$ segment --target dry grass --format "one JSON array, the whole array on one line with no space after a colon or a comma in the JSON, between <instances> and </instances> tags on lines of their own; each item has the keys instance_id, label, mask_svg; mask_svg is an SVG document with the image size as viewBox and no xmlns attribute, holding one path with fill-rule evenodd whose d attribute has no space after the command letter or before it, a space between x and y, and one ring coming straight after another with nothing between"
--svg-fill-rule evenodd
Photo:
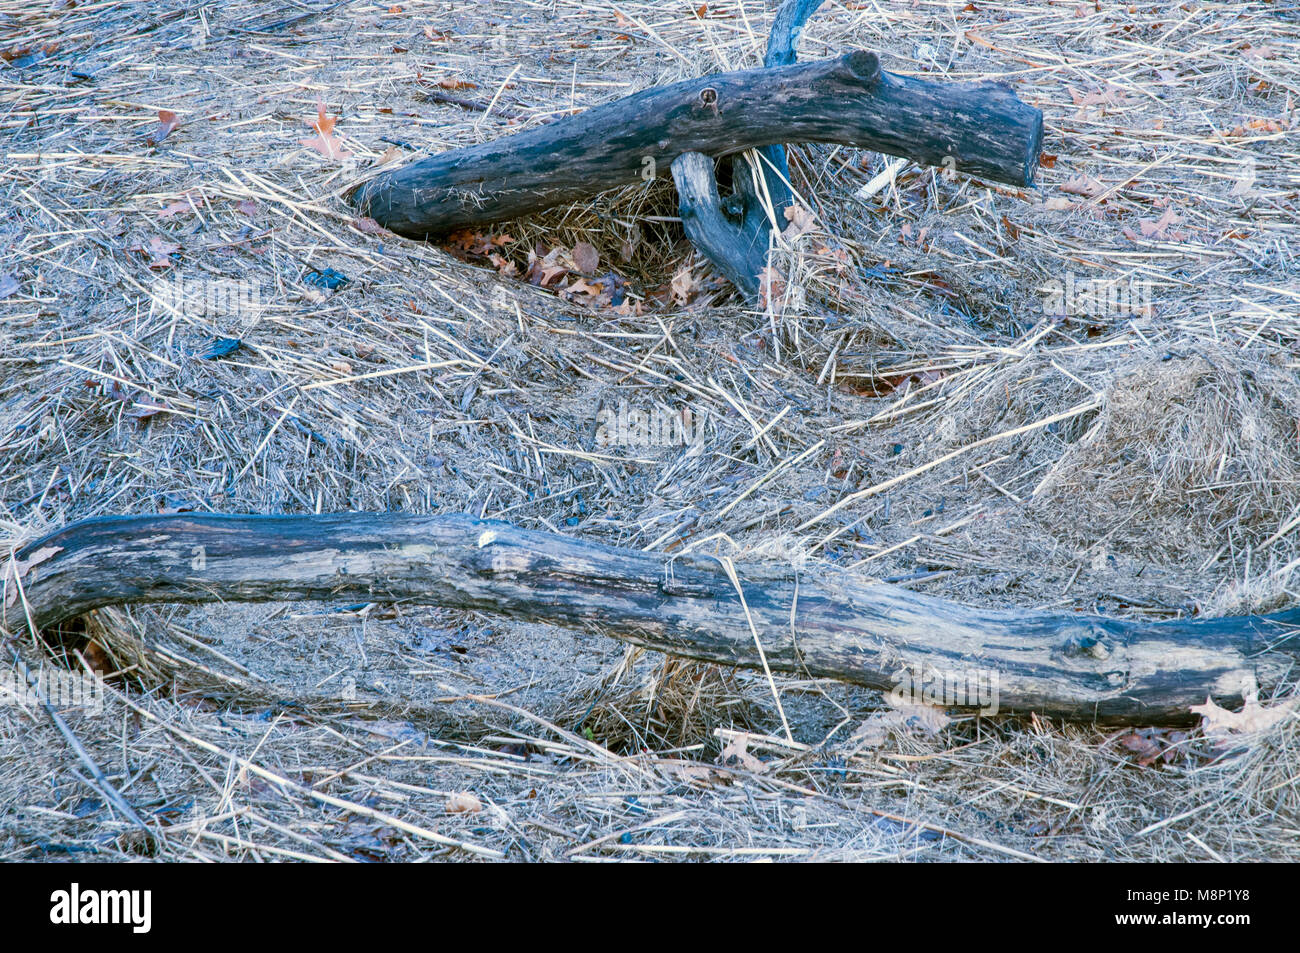
<instances>
[{"instance_id":1,"label":"dry grass","mask_svg":"<svg viewBox=\"0 0 1300 953\"><path fill-rule=\"evenodd\" d=\"M718 287L684 241L667 185L637 185L490 232L522 274L532 253L588 242L627 288L628 307L586 306L441 249L370 230L343 197L377 162L500 136L659 83L759 62L772 7L761 2L612 4L423 2L377 5L18 4L0 1L0 182L8 212L0 226L0 322L0 519L8 546L80 517L107 513L380 510L469 512L648 550L704 550L746 559L824 560L970 602L1165 616L1291 605L1300 550L1300 292L1296 254L1300 32L1294 4L829 3L804 32L803 57L868 47L896 72L1006 81L1047 115L1039 190L1001 188L904 165L869 197L857 195L892 159L824 146L792 149L793 180L817 223L782 249L786 293L753 312ZM69 728L157 833L160 858L861 859L1283 859L1300 852L1296 724L1285 724L1248 750L1214 758L1196 737L1174 742L1177 755L1143 768L1114 736L1062 724L982 719L864 749L850 737L879 697L825 681L777 679L791 740L763 677L628 652L604 637L452 613L357 607L277 606L101 613L64 642L112 672L104 716L68 715ZM140 848L39 706L0 708L0 857L111 858ZM705 417L702 449L597 446L596 412L622 401ZM1064 279L1151 283L1150 307L1094 314L1044 301ZM176 303L165 282L242 280L258 301L237 311ZM339 164L303 147L319 96L354 158ZM449 793L475 792L481 812L447 814ZM160 108L177 113L181 126L153 147ZM351 280L334 292L306 280L329 267ZM755 733L745 757L721 756L739 729ZM238 337L238 351L204 360L215 339ZM671 282L689 269L697 287L674 302ZM38 649L21 633L15 645L35 665ZM437 102L448 92L490 111Z\"/></svg>"}]
</instances>

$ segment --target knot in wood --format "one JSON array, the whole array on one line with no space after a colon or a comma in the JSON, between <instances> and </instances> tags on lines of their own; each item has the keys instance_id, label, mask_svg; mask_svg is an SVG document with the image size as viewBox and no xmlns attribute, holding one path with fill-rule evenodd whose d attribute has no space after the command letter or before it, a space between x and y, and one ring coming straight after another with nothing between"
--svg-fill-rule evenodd
<instances>
[{"instance_id":1,"label":"knot in wood","mask_svg":"<svg viewBox=\"0 0 1300 953\"><path fill-rule=\"evenodd\" d=\"M719 115L718 108L718 91L713 87L706 87L699 92L699 101L702 106L712 111L715 116Z\"/></svg>"}]
</instances>

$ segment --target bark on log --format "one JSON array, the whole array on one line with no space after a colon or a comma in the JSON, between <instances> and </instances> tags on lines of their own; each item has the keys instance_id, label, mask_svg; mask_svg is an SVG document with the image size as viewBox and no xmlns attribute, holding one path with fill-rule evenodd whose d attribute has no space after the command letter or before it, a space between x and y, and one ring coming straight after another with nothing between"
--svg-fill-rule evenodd
<instances>
[{"instance_id":1,"label":"bark on log","mask_svg":"<svg viewBox=\"0 0 1300 953\"><path fill-rule=\"evenodd\" d=\"M592 624L618 638L664 652L730 665L762 667L758 642L772 670L812 673L888 691L908 667L967 676L973 668L997 673L999 709L1111 724L1185 724L1193 720L1187 708L1211 695L1230 706L1255 684L1266 690L1288 677L1300 655L1300 609L1268 616L1150 622L1071 614L973 608L829 570L797 573L788 567L751 566L738 570L743 602L721 563L707 556L677 557L613 548L469 517L359 514L312 516L185 515L103 518L77 522L24 547L5 568L5 626L14 631L29 622L38 629L107 604L129 603L362 599L455 607L567 625Z\"/></svg>"},{"instance_id":2,"label":"bark on log","mask_svg":"<svg viewBox=\"0 0 1300 953\"><path fill-rule=\"evenodd\" d=\"M881 71L875 54L857 50L833 60L720 74L648 90L527 131L432 156L373 178L356 191L358 207L387 228L413 238L428 238L455 228L512 219L639 180L652 159L655 174L667 176L672 160L686 151L718 157L782 142L832 142L905 156L925 164L940 165L949 157L960 172L1018 185L1032 183L1042 135L1042 112L1021 102L1007 86L996 83L945 83L899 76Z\"/></svg>"}]
</instances>

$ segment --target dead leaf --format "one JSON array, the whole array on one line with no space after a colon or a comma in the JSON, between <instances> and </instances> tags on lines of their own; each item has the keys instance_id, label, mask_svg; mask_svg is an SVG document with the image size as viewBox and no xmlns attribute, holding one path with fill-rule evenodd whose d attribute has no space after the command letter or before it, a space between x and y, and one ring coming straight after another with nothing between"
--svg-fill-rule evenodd
<instances>
[{"instance_id":1,"label":"dead leaf","mask_svg":"<svg viewBox=\"0 0 1300 953\"><path fill-rule=\"evenodd\" d=\"M489 259L500 275L504 277L517 277L518 269L515 263L507 259L503 256L494 252L489 254Z\"/></svg>"},{"instance_id":2,"label":"dead leaf","mask_svg":"<svg viewBox=\"0 0 1300 953\"><path fill-rule=\"evenodd\" d=\"M670 288L674 301L681 306L687 305L700 289L700 285L689 262L677 271L671 280Z\"/></svg>"},{"instance_id":3,"label":"dead leaf","mask_svg":"<svg viewBox=\"0 0 1300 953\"><path fill-rule=\"evenodd\" d=\"M760 307L766 308L782 299L784 295L785 285L784 277L775 269L769 266L763 269L759 276L760 281L759 292Z\"/></svg>"},{"instance_id":4,"label":"dead leaf","mask_svg":"<svg viewBox=\"0 0 1300 953\"><path fill-rule=\"evenodd\" d=\"M1239 713L1220 707L1208 695L1205 705L1190 706L1190 711L1202 717L1202 729L1205 736L1219 745L1263 732L1286 720L1300 708L1300 696L1268 707L1259 704L1257 692L1249 691L1244 694L1244 705Z\"/></svg>"},{"instance_id":5,"label":"dead leaf","mask_svg":"<svg viewBox=\"0 0 1300 953\"><path fill-rule=\"evenodd\" d=\"M1098 180L1090 176L1081 175L1072 177L1060 187L1061 191L1070 194L1078 195L1088 198L1093 198L1105 191L1105 186Z\"/></svg>"},{"instance_id":6,"label":"dead leaf","mask_svg":"<svg viewBox=\"0 0 1300 953\"><path fill-rule=\"evenodd\" d=\"M673 761L666 765L669 772L685 783L697 786L707 786L719 779L719 775L713 768L697 762L681 761Z\"/></svg>"},{"instance_id":7,"label":"dead leaf","mask_svg":"<svg viewBox=\"0 0 1300 953\"><path fill-rule=\"evenodd\" d=\"M574 247L572 257L578 271L586 276L594 275L599 265L599 254L593 246L585 242L579 242Z\"/></svg>"},{"instance_id":8,"label":"dead leaf","mask_svg":"<svg viewBox=\"0 0 1300 953\"><path fill-rule=\"evenodd\" d=\"M558 262L565 250L559 246L542 255L539 247L529 253L529 264L525 276L525 280L534 285L545 287L556 284L559 280L569 273L568 268Z\"/></svg>"},{"instance_id":9,"label":"dead leaf","mask_svg":"<svg viewBox=\"0 0 1300 953\"><path fill-rule=\"evenodd\" d=\"M1109 85L1105 88L1083 93L1071 87L1067 87L1074 103L1078 108L1077 117L1085 117L1089 107L1101 107L1098 112L1104 116L1107 106L1121 106L1127 102L1127 97L1123 90Z\"/></svg>"},{"instance_id":10,"label":"dead leaf","mask_svg":"<svg viewBox=\"0 0 1300 953\"><path fill-rule=\"evenodd\" d=\"M350 157L352 153L344 149L338 139L333 133L337 117L331 118L326 116L325 108L322 100L318 97L318 115L316 120L308 122L311 126L317 130L318 135L311 139L300 140L302 145L318 152L326 158L337 161Z\"/></svg>"},{"instance_id":11,"label":"dead leaf","mask_svg":"<svg viewBox=\"0 0 1300 953\"><path fill-rule=\"evenodd\" d=\"M135 401L125 413L128 416L141 421L147 420L160 413L173 411L165 401L148 401Z\"/></svg>"},{"instance_id":12,"label":"dead leaf","mask_svg":"<svg viewBox=\"0 0 1300 953\"><path fill-rule=\"evenodd\" d=\"M1172 208L1167 208L1159 220L1142 220L1138 223L1141 237L1158 240L1185 241L1188 236L1185 232L1172 232L1172 227L1182 222L1182 218L1176 214ZM1126 227L1122 233L1132 240L1139 240L1139 235Z\"/></svg>"},{"instance_id":13,"label":"dead leaf","mask_svg":"<svg viewBox=\"0 0 1300 953\"><path fill-rule=\"evenodd\" d=\"M802 205L794 204L784 209L784 216L790 224L784 229L783 234L787 239L793 239L816 228L816 219L813 213Z\"/></svg>"},{"instance_id":14,"label":"dead leaf","mask_svg":"<svg viewBox=\"0 0 1300 953\"><path fill-rule=\"evenodd\" d=\"M765 772L768 766L753 755L748 753L748 734L741 732L733 738L723 750L719 757L719 763L725 766L742 770L757 774Z\"/></svg>"},{"instance_id":15,"label":"dead leaf","mask_svg":"<svg viewBox=\"0 0 1300 953\"><path fill-rule=\"evenodd\" d=\"M451 814L462 813L478 813L484 808L480 799L472 793L466 792L459 792L449 795L446 805L446 811Z\"/></svg>"},{"instance_id":16,"label":"dead leaf","mask_svg":"<svg viewBox=\"0 0 1300 953\"><path fill-rule=\"evenodd\" d=\"M6 608L12 605L18 598L21 581L29 572L34 567L63 551L63 547L55 546L45 546L31 554L27 559L21 559L16 556L10 558L6 565L3 578L4 604ZM10 585L10 579L14 580L14 586Z\"/></svg>"},{"instance_id":17,"label":"dead leaf","mask_svg":"<svg viewBox=\"0 0 1300 953\"><path fill-rule=\"evenodd\" d=\"M134 246L134 250L150 256L148 267L152 269L159 269L169 267L175 264L169 256L180 250L180 245L155 236L149 243L147 247L139 245Z\"/></svg>"},{"instance_id":18,"label":"dead leaf","mask_svg":"<svg viewBox=\"0 0 1300 953\"><path fill-rule=\"evenodd\" d=\"M184 214L186 215L191 214L195 211L195 204L185 198L170 203L157 213L157 217L165 219Z\"/></svg>"},{"instance_id":19,"label":"dead leaf","mask_svg":"<svg viewBox=\"0 0 1300 953\"><path fill-rule=\"evenodd\" d=\"M881 747L892 732L906 733L919 731L930 736L936 735L951 722L951 718L939 708L924 704L896 703L886 695L886 699L892 706L890 710L873 713L855 731L849 740L859 743L859 747Z\"/></svg>"},{"instance_id":20,"label":"dead leaf","mask_svg":"<svg viewBox=\"0 0 1300 953\"><path fill-rule=\"evenodd\" d=\"M1142 234L1149 237L1156 236L1163 236L1171 226L1179 223L1183 220L1173 212L1173 208L1168 208L1159 220L1154 222L1142 221L1139 225Z\"/></svg>"},{"instance_id":21,"label":"dead leaf","mask_svg":"<svg viewBox=\"0 0 1300 953\"><path fill-rule=\"evenodd\" d=\"M164 140L176 129L180 126L180 122L175 113L167 110L158 110L159 125L146 135L145 140L149 145L156 146Z\"/></svg>"}]
</instances>

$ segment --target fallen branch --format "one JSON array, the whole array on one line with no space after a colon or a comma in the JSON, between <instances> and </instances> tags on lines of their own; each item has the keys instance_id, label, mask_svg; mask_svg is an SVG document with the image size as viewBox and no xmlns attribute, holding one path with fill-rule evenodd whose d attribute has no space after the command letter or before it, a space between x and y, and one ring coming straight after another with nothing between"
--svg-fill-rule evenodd
<instances>
[{"instance_id":1,"label":"fallen branch","mask_svg":"<svg viewBox=\"0 0 1300 953\"><path fill-rule=\"evenodd\" d=\"M888 691L898 685L900 672L970 676L976 669L996 679L999 710L1111 724L1187 724L1195 720L1189 708L1211 696L1224 705L1240 704L1245 690L1273 688L1287 678L1300 655L1300 609L1268 616L1150 622L1082 615L969 607L827 569L801 573L767 564L739 568L737 578L745 602L721 562L706 556L675 557L614 548L463 516L352 514L312 516L185 515L105 518L77 522L22 548L4 569L4 626L45 628L100 606L129 603L366 599L461 608L566 625L596 625L614 637L656 650L728 665L759 667L824 676Z\"/></svg>"},{"instance_id":2,"label":"fallen branch","mask_svg":"<svg viewBox=\"0 0 1300 953\"><path fill-rule=\"evenodd\" d=\"M857 50L833 60L719 74L648 90L527 131L432 156L370 179L355 194L359 207L385 227L409 237L426 238L457 228L511 219L641 180L644 174L667 175L673 159L687 151L720 157L783 142L839 143L908 157L923 164L948 166L964 173L1019 185L1032 183L1042 135L1042 112L1021 102L1007 86L996 83L945 83L900 76L882 71L875 54Z\"/></svg>"}]
</instances>

